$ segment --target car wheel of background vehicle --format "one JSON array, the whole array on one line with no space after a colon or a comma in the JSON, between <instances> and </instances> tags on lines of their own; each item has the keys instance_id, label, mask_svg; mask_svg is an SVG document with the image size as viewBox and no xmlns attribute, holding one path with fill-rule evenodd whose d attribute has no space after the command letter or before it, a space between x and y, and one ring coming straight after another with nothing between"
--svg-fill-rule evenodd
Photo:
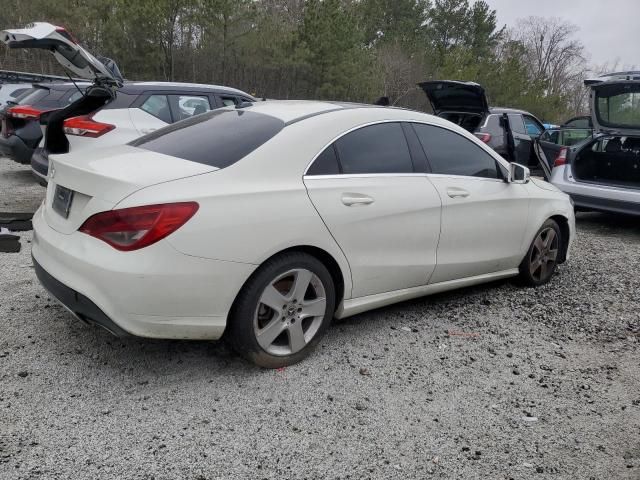
<instances>
[{"instance_id":1,"label":"car wheel of background vehicle","mask_svg":"<svg viewBox=\"0 0 640 480\"><path fill-rule=\"evenodd\" d=\"M324 265L314 257L301 252L291 252L274 257L261 266L246 283L234 303L225 336L238 353L259 366L267 368L277 368L294 364L306 357L318 342L330 324L335 310L335 288L330 273Z\"/></svg>"},{"instance_id":2,"label":"car wheel of background vehicle","mask_svg":"<svg viewBox=\"0 0 640 480\"><path fill-rule=\"evenodd\" d=\"M561 238L561 231L557 223L553 220L549 219L543 225L537 233L526 255L519 268L520 272L520 278L526 285L533 286L539 286L548 282L553 275L557 266L560 246L562 245Z\"/></svg>"}]
</instances>

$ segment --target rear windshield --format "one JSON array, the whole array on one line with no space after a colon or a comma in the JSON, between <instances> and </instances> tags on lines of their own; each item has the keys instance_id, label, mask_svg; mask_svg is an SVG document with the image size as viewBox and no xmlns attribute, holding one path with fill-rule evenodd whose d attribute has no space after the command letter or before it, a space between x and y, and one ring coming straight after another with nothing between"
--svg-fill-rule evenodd
<instances>
[{"instance_id":1,"label":"rear windshield","mask_svg":"<svg viewBox=\"0 0 640 480\"><path fill-rule=\"evenodd\" d=\"M13 100L16 104L23 105L33 105L39 102L43 99L49 94L49 90L44 88L32 88L22 94Z\"/></svg>"},{"instance_id":2,"label":"rear windshield","mask_svg":"<svg viewBox=\"0 0 640 480\"><path fill-rule=\"evenodd\" d=\"M166 127L132 141L129 145L199 163L221 168L231 165L238 161L272 138L284 128L284 122L274 117L252 112L246 109L221 109L195 116Z\"/></svg>"},{"instance_id":3,"label":"rear windshield","mask_svg":"<svg viewBox=\"0 0 640 480\"><path fill-rule=\"evenodd\" d=\"M634 83L632 84L618 84L607 86L597 89L596 98L597 114L599 123L605 126L620 127L640 128L640 84Z\"/></svg>"}]
</instances>

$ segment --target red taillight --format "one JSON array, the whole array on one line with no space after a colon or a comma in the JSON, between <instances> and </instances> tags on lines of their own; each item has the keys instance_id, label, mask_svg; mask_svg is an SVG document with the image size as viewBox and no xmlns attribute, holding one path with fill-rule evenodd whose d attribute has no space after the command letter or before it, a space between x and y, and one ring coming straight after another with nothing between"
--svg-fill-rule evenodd
<instances>
[{"instance_id":1,"label":"red taillight","mask_svg":"<svg viewBox=\"0 0 640 480\"><path fill-rule=\"evenodd\" d=\"M567 156L568 148L566 147L561 147L555 159L554 164L554 168L560 166L565 165L567 160Z\"/></svg>"},{"instance_id":2,"label":"red taillight","mask_svg":"<svg viewBox=\"0 0 640 480\"><path fill-rule=\"evenodd\" d=\"M492 137L491 134L487 133L475 133L474 135L477 137L483 142L487 144L490 142Z\"/></svg>"},{"instance_id":3,"label":"red taillight","mask_svg":"<svg viewBox=\"0 0 640 480\"><path fill-rule=\"evenodd\" d=\"M148 246L171 234L183 225L197 212L199 205L195 202L177 203L141 206L98 213L87 219L80 228L79 231L97 238L122 251L132 251Z\"/></svg>"},{"instance_id":4,"label":"red taillight","mask_svg":"<svg viewBox=\"0 0 640 480\"><path fill-rule=\"evenodd\" d=\"M92 119L91 115L85 115L70 118L65 120L63 123L63 131L67 134L87 137L96 138L116 128L114 125L98 122Z\"/></svg>"},{"instance_id":5,"label":"red taillight","mask_svg":"<svg viewBox=\"0 0 640 480\"><path fill-rule=\"evenodd\" d=\"M24 119L39 119L41 115L44 111L33 107L29 105L20 105L9 108L6 114L15 118Z\"/></svg>"}]
</instances>

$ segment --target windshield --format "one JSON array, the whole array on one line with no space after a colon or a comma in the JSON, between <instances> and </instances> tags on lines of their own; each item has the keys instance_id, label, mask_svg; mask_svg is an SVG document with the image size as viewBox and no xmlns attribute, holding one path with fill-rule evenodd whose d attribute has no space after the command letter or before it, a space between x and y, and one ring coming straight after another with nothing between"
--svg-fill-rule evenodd
<instances>
[{"instance_id":1,"label":"windshield","mask_svg":"<svg viewBox=\"0 0 640 480\"><path fill-rule=\"evenodd\" d=\"M221 109L198 115L163 128L133 141L128 144L141 148L191 161L221 168L225 168L243 158L276 135L285 127L284 122L274 117L245 110Z\"/></svg>"},{"instance_id":2,"label":"windshield","mask_svg":"<svg viewBox=\"0 0 640 480\"><path fill-rule=\"evenodd\" d=\"M640 128L640 84L617 84L598 89L596 93L596 104L598 121L602 126Z\"/></svg>"},{"instance_id":3,"label":"windshield","mask_svg":"<svg viewBox=\"0 0 640 480\"><path fill-rule=\"evenodd\" d=\"M14 99L10 102L20 105L31 105L35 104L44 98L49 94L49 90L45 88L32 88L30 89Z\"/></svg>"}]
</instances>

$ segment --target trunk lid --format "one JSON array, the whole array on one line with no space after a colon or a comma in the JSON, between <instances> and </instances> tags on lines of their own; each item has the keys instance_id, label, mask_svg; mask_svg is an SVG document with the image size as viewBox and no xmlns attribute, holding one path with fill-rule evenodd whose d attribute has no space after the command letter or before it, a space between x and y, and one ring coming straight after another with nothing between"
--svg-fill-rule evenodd
<instances>
[{"instance_id":1,"label":"trunk lid","mask_svg":"<svg viewBox=\"0 0 640 480\"><path fill-rule=\"evenodd\" d=\"M143 188L153 185L191 176L212 172L217 168L126 145L97 150L88 157L86 153L80 154L50 155L47 193L44 206L45 218L50 227L64 234L70 234L76 231L88 217L99 212L109 210L126 197ZM60 207L62 201L66 205L66 210Z\"/></svg>"},{"instance_id":2,"label":"trunk lid","mask_svg":"<svg viewBox=\"0 0 640 480\"><path fill-rule=\"evenodd\" d=\"M10 48L35 48L49 50L60 64L81 78L89 79L99 83L121 84L123 80L118 68L112 60L105 58L101 61L83 48L76 41L64 28L43 22L37 22L20 29L8 29L0 32L0 39Z\"/></svg>"},{"instance_id":3,"label":"trunk lid","mask_svg":"<svg viewBox=\"0 0 640 480\"><path fill-rule=\"evenodd\" d=\"M592 80L585 81L585 85L591 87L591 116L593 125L596 132L625 136L629 135L634 136L640 135L640 72L625 72L616 74L611 74Z\"/></svg>"},{"instance_id":4,"label":"trunk lid","mask_svg":"<svg viewBox=\"0 0 640 480\"><path fill-rule=\"evenodd\" d=\"M423 90L427 96L436 115L444 111L450 111L481 114L487 113L489 109L487 100L484 88L479 84L472 82L465 82L446 80L436 80L434 81L426 81L418 84Z\"/></svg>"}]
</instances>

